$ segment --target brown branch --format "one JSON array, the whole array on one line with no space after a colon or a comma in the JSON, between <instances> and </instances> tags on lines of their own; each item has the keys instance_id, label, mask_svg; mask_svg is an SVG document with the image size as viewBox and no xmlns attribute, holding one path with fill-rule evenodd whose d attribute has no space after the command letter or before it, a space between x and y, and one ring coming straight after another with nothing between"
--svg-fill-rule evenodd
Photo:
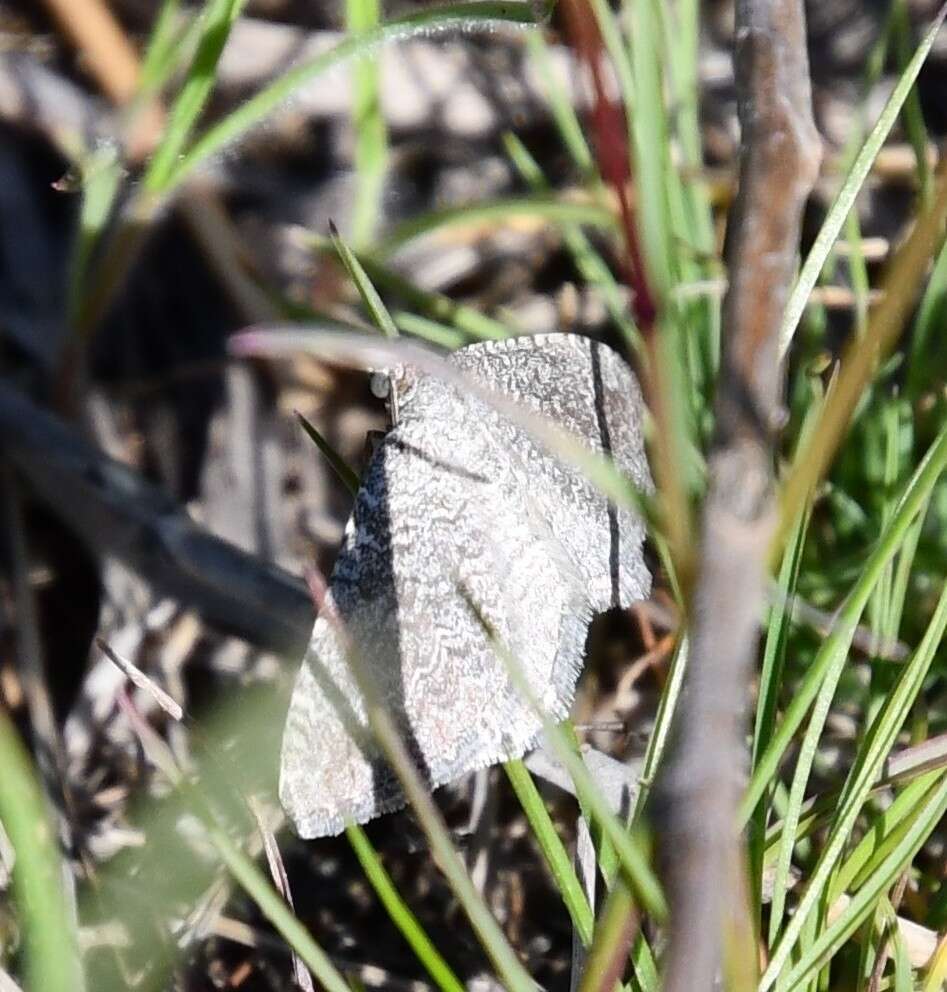
<instances>
[{"instance_id":1,"label":"brown branch","mask_svg":"<svg viewBox=\"0 0 947 992\"><path fill-rule=\"evenodd\" d=\"M9 463L26 484L31 495L53 511L93 553L114 555L144 578L154 589L194 608L219 629L236 634L265 649L300 657L308 640L313 618L309 599L302 581L218 538L196 525L171 497L122 464L107 457L61 421L36 406L11 386L0 383L0 466Z\"/></svg>"},{"instance_id":2,"label":"brown branch","mask_svg":"<svg viewBox=\"0 0 947 992\"><path fill-rule=\"evenodd\" d=\"M768 547L775 524L772 439L782 388L777 332L794 273L802 209L818 173L821 147L812 117L802 0L738 0L735 55L742 136L739 192L729 221L729 287L724 303L724 344L716 404L716 435L708 458L709 486L702 513L698 568L690 619L690 663L671 746L657 796L663 862L672 915L664 988L672 992L711 990L722 964L731 969L733 988L745 984L755 969L754 933L747 914L744 855L736 823L746 761L744 744L746 699L766 588Z\"/></svg>"}]
</instances>

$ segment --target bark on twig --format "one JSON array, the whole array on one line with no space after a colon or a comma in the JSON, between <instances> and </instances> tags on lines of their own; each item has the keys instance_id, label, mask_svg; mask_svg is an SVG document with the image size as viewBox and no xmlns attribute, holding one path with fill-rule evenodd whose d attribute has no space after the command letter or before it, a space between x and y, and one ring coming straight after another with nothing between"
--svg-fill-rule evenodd
<instances>
[{"instance_id":1,"label":"bark on twig","mask_svg":"<svg viewBox=\"0 0 947 992\"><path fill-rule=\"evenodd\" d=\"M744 858L735 821L745 770L745 706L766 588L768 546L775 525L772 440L782 387L777 332L795 269L802 209L817 176L821 148L812 117L802 0L740 0L737 5L736 62L742 141L739 190L729 223L729 287L724 303L724 343L716 406L716 435L709 458L709 487L703 509L698 567L690 620L691 650L686 686L678 711L672 748L657 795L662 851L672 918L664 987L671 992L711 990L723 961L722 947L743 949L742 963L728 959L740 972L753 967L752 929L746 912Z\"/></svg>"},{"instance_id":2,"label":"bark on twig","mask_svg":"<svg viewBox=\"0 0 947 992\"><path fill-rule=\"evenodd\" d=\"M45 504L96 554L113 554L148 581L155 589L197 609L211 623L267 649L299 657L307 644L314 616L304 583L277 567L262 561L198 527L171 497L122 464L107 457L61 421L37 407L12 387L0 383L0 456L14 467L34 496Z\"/></svg>"}]
</instances>

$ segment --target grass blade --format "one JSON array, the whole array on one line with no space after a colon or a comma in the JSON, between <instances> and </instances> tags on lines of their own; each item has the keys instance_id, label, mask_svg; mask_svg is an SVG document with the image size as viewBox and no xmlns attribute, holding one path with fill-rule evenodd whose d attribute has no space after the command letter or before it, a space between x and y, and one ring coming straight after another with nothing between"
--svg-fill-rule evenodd
<instances>
[{"instance_id":1,"label":"grass blade","mask_svg":"<svg viewBox=\"0 0 947 992\"><path fill-rule=\"evenodd\" d=\"M388 154L386 125L381 112L379 89L379 66L376 60L362 59L353 67L353 123L355 131L354 162L356 177L352 239L357 246L371 242L377 227ZM353 37L362 37L379 27L381 15L380 0L346 0L348 30Z\"/></svg>"},{"instance_id":2,"label":"grass blade","mask_svg":"<svg viewBox=\"0 0 947 992\"><path fill-rule=\"evenodd\" d=\"M445 992L463 992L464 986L457 977L433 944L416 917L401 897L362 828L352 824L346 830L347 837L366 875L389 915L437 986Z\"/></svg>"},{"instance_id":3,"label":"grass blade","mask_svg":"<svg viewBox=\"0 0 947 992\"><path fill-rule=\"evenodd\" d=\"M947 425L945 425L925 456L903 493L890 523L881 536L839 612L836 625L822 646L787 708L783 720L755 768L742 807L742 818L748 818L775 776L781 757L825 681L836 680L846 658L855 630L869 597L887 562L899 549L914 518L921 510L947 463Z\"/></svg>"},{"instance_id":4,"label":"grass blade","mask_svg":"<svg viewBox=\"0 0 947 992\"><path fill-rule=\"evenodd\" d=\"M297 411L296 416L302 428L327 460L334 471L353 497L357 494L360 484L359 478L323 436L302 414Z\"/></svg>"},{"instance_id":5,"label":"grass blade","mask_svg":"<svg viewBox=\"0 0 947 992\"><path fill-rule=\"evenodd\" d=\"M349 36L333 48L289 70L212 127L185 152L162 184L163 192L168 192L179 184L197 167L260 123L299 88L333 67L353 59L371 55L379 46L416 37L426 37L448 30L491 30L503 25L528 25L534 22L532 5L516 0L471 0L464 2L431 7L386 23L357 37Z\"/></svg>"},{"instance_id":6,"label":"grass blade","mask_svg":"<svg viewBox=\"0 0 947 992\"><path fill-rule=\"evenodd\" d=\"M568 855L557 833L540 794L529 772L521 760L504 763L504 769L525 813L574 926L585 946L591 943L594 924L593 913Z\"/></svg>"},{"instance_id":7,"label":"grass blade","mask_svg":"<svg viewBox=\"0 0 947 992\"><path fill-rule=\"evenodd\" d=\"M216 80L217 65L233 25L239 15L246 0L211 0L203 14L203 31L183 87L171 110L164 135L148 166L143 181L143 189L152 194L164 193L172 185L171 178L178 166L178 161L193 129L209 98Z\"/></svg>"},{"instance_id":8,"label":"grass blade","mask_svg":"<svg viewBox=\"0 0 947 992\"><path fill-rule=\"evenodd\" d=\"M73 992L84 987L75 930L63 887L63 870L56 840L56 832L49 818L49 810L33 773L29 757L5 710L0 707L0 764L4 768L0 789L0 817L16 856L13 872L13 889L23 931L25 964L29 988L49 992Z\"/></svg>"},{"instance_id":9,"label":"grass blade","mask_svg":"<svg viewBox=\"0 0 947 992\"><path fill-rule=\"evenodd\" d=\"M330 233L333 245L349 275L353 281L372 320L387 338L393 339L399 336L395 323L361 264L342 238L334 225L330 223Z\"/></svg>"},{"instance_id":10,"label":"grass blade","mask_svg":"<svg viewBox=\"0 0 947 992\"><path fill-rule=\"evenodd\" d=\"M377 246L381 256L390 254L410 241L434 231L456 226L466 226L490 222L507 223L514 218L532 218L558 224L583 224L607 230L615 228L615 219L610 210L591 202L572 202L560 199L548 194L540 194L529 197L512 198L433 210L403 222Z\"/></svg>"},{"instance_id":11,"label":"grass blade","mask_svg":"<svg viewBox=\"0 0 947 992\"><path fill-rule=\"evenodd\" d=\"M783 526L793 519L817 481L822 477L835 453L875 371L903 329L909 312L915 301L915 294L932 255L938 251L944 240L943 222L947 214L947 158L938 167L936 193L931 209L919 216L910 235L898 251L885 276L883 299L873 312L866 333L849 344L836 380L824 403L817 423L784 485L782 499Z\"/></svg>"},{"instance_id":12,"label":"grass blade","mask_svg":"<svg viewBox=\"0 0 947 992\"><path fill-rule=\"evenodd\" d=\"M911 661L903 670L895 689L887 699L867 735L847 779L833 826L807 887L791 920L776 946L769 966L761 983L761 992L773 984L788 956L808 914L815 905L837 864L874 781L879 777L884 762L921 688L947 626L947 584L946 584L926 632ZM811 726L812 736L821 735L825 712L815 714ZM801 767L804 759L801 753L799 761ZM808 779L808 767L803 778ZM807 744L812 744L807 734Z\"/></svg>"},{"instance_id":13,"label":"grass blade","mask_svg":"<svg viewBox=\"0 0 947 992\"><path fill-rule=\"evenodd\" d=\"M811 946L790 971L786 979L787 988L797 988L816 970L824 965L842 947L874 909L878 900L899 875L910 863L924 842L947 811L947 777L942 777L941 781L932 788L922 809L910 824L910 828L869 880L858 892L839 917L821 932ZM765 978L760 987L762 992L770 987Z\"/></svg>"},{"instance_id":14,"label":"grass blade","mask_svg":"<svg viewBox=\"0 0 947 992\"><path fill-rule=\"evenodd\" d=\"M908 97L932 46L947 12L947 5L940 10L899 79L877 121L864 143L820 229L789 298L779 333L781 357L787 352L810 294L850 210L882 146Z\"/></svg>"}]
</instances>

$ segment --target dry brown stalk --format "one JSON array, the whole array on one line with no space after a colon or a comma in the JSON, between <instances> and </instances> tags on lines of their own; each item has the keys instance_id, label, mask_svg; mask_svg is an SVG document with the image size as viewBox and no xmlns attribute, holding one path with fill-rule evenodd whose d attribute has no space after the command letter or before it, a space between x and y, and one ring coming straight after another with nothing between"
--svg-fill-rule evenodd
<instances>
[{"instance_id":1,"label":"dry brown stalk","mask_svg":"<svg viewBox=\"0 0 947 992\"><path fill-rule=\"evenodd\" d=\"M802 209L817 177L821 148L812 113L802 0L738 0L735 55L742 139L739 190L729 221L729 286L723 306L724 344L716 404L716 435L708 458L709 486L702 513L700 549L690 620L691 651L685 690L678 709L673 740L657 795L664 872L671 909L670 943L665 968L665 989L669 992L712 990L721 966L728 968L731 989L749 985L755 968L755 951L746 903L744 855L736 820L746 764L744 740L746 703L766 588L768 550L776 522L773 479L773 438L782 387L777 331L794 275Z\"/></svg>"}]
</instances>

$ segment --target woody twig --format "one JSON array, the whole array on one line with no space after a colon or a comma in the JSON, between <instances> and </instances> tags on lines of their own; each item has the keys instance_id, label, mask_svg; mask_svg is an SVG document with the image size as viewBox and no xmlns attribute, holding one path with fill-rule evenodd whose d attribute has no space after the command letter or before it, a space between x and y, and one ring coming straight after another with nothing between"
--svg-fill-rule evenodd
<instances>
[{"instance_id":1,"label":"woody twig","mask_svg":"<svg viewBox=\"0 0 947 992\"><path fill-rule=\"evenodd\" d=\"M736 820L746 763L745 730L746 704L766 588L768 552L776 521L773 479L773 438L782 387L777 332L795 270L802 210L819 171L820 144L812 116L802 0L738 0L735 55L742 139L738 195L729 219L728 286L723 315L724 341L716 404L716 433L708 459L709 485L702 512L700 548L690 613L691 661L657 798L664 873L671 909L671 928L664 987L669 992L711 990L722 965L730 971L729 987L744 987L755 966L752 933L747 910L744 858Z\"/></svg>"}]
</instances>

